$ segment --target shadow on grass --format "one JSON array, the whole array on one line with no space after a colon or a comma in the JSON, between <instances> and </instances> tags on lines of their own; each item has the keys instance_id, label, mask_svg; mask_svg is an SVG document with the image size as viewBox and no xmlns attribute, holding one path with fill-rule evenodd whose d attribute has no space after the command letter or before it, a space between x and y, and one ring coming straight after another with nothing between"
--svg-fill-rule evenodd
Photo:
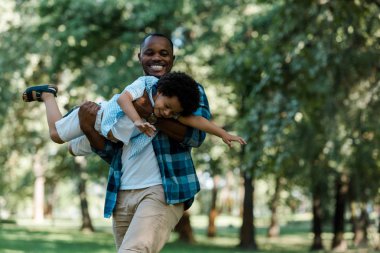
<instances>
[{"instance_id":1,"label":"shadow on grass","mask_svg":"<svg viewBox=\"0 0 380 253\"><path fill-rule=\"evenodd\" d=\"M176 241L176 242L167 243L163 250L162 249L162 253L221 253L225 252L234 253L242 253L251 252L251 250L246 250L240 249L237 247L230 247L224 246L210 245L201 243L191 244L191 245L184 243ZM260 251L254 251L257 252L262 252Z\"/></svg>"}]
</instances>

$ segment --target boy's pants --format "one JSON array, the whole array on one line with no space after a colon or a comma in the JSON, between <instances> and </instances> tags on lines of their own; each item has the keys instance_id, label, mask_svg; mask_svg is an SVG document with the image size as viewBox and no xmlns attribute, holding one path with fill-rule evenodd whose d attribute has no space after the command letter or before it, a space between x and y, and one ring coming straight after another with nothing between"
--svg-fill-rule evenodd
<instances>
[{"instance_id":1,"label":"boy's pants","mask_svg":"<svg viewBox=\"0 0 380 253\"><path fill-rule=\"evenodd\" d=\"M58 120L55 124L57 132L61 140L65 142L71 141L80 137L84 135L84 134L80 127L79 117L78 115L79 107L72 110L65 115L62 119ZM117 119L113 119L112 124L111 130L113 135L115 139L122 141L126 146L130 139L130 138L140 133L138 129L134 127L134 123L125 115ZM107 105L107 102L102 102L100 105L101 107L97 114L95 124L94 126L95 130L102 134L101 128L102 124L102 118L104 109ZM103 136L107 138L107 135L103 135Z\"/></svg>"},{"instance_id":2,"label":"boy's pants","mask_svg":"<svg viewBox=\"0 0 380 253\"><path fill-rule=\"evenodd\" d=\"M122 190L118 192L117 203L113 215L113 230L116 246L118 253L131 252L144 252L155 253L161 250L169 238L171 232L182 216L184 211L183 203L174 205L167 205L165 201L164 192L161 184L143 189L133 190Z\"/></svg>"}]
</instances>

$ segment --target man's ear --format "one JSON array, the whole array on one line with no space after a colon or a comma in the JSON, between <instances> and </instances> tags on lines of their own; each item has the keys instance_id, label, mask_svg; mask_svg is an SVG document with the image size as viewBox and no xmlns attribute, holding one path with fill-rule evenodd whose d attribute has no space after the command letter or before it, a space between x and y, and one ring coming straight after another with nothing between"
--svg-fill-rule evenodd
<instances>
[{"instance_id":1,"label":"man's ear","mask_svg":"<svg viewBox=\"0 0 380 253\"><path fill-rule=\"evenodd\" d=\"M137 54L140 64L141 62L141 54L139 52L138 55Z\"/></svg>"}]
</instances>

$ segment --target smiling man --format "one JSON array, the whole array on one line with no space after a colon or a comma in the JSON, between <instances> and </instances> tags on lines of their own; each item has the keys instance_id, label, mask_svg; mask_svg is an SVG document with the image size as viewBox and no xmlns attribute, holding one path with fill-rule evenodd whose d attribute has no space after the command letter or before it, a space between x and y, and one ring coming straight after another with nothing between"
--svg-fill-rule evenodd
<instances>
[{"instance_id":1,"label":"smiling man","mask_svg":"<svg viewBox=\"0 0 380 253\"><path fill-rule=\"evenodd\" d=\"M140 46L140 52L138 56L140 63L144 71L145 75L149 75L159 77L171 71L175 57L173 53L173 45L171 41L166 37L160 34L151 34L144 39Z\"/></svg>"},{"instance_id":2,"label":"smiling man","mask_svg":"<svg viewBox=\"0 0 380 253\"><path fill-rule=\"evenodd\" d=\"M105 217L113 216L113 229L115 241L118 252L159 252L167 241L172 230L178 222L184 211L192 205L194 198L200 187L191 156L191 148L200 146L206 137L204 132L183 125L175 120L162 117L151 119L153 109L147 96L143 96L134 104L141 117L146 119L156 127L159 131L152 141L152 145L148 146L139 156L133 159L127 159L129 150L127 145L116 144L103 138L93 127L99 105L89 102L82 105L79 111L79 116L81 128L86 135L94 151L103 159L110 164L110 168L104 213ZM173 45L170 39L164 35L155 33L146 36L140 46L138 57L145 74L159 78L165 74L171 71L174 62ZM209 105L203 88L199 83L200 100L198 108L193 114L210 120ZM74 150L87 151L81 153L91 152L91 148L85 147L75 148L80 142L70 143ZM134 184L123 181L123 176L132 172L134 176L129 178ZM153 183L145 184L145 178L151 178L153 175L159 175L159 181L154 177ZM126 169L129 173L123 173Z\"/></svg>"}]
</instances>

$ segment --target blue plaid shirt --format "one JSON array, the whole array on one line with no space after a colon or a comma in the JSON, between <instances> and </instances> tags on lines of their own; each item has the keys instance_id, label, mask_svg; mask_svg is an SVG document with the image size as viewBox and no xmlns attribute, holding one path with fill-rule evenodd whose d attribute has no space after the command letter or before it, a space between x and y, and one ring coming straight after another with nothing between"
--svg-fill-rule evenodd
<instances>
[{"instance_id":1,"label":"blue plaid shirt","mask_svg":"<svg viewBox=\"0 0 380 253\"><path fill-rule=\"evenodd\" d=\"M180 143L169 138L166 134L159 132L152 141L153 148L159 165L163 187L167 204L184 203L185 210L191 206L194 200L195 195L200 189L199 183L191 156L191 148L200 146L204 141L206 134L199 130L188 127L184 140ZM111 217L114 208L116 204L117 194L120 187L121 172L122 166L121 158L122 154L122 143L114 143L107 140L103 150L93 150L104 160L110 164L107 188L104 211L104 217L107 218ZM208 101L203 87L199 84L200 96L200 106L193 115L201 116L207 119L211 118Z\"/></svg>"}]
</instances>

